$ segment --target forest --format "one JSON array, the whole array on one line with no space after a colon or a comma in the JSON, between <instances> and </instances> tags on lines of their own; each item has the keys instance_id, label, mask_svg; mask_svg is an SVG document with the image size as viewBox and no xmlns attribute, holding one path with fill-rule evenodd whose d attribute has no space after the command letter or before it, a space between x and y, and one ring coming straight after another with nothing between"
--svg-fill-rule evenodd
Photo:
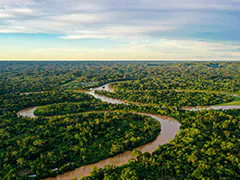
<instances>
[{"instance_id":1,"label":"forest","mask_svg":"<svg viewBox=\"0 0 240 180\"><path fill-rule=\"evenodd\" d=\"M75 178L112 180L116 179L208 179L240 179L239 167L240 163L240 98L240 62L110 62L90 62L0 62L0 179L42 179L48 177L54 177L79 167L111 157L130 149L135 157L121 166L108 165L101 169L93 168L89 176ZM135 148L153 141L164 130L162 123L142 113L172 117L181 124L180 130L171 141L160 146L151 153L134 150ZM124 100L125 104L113 104L102 101L87 93L93 88L106 84L110 82L110 86L114 91L110 92L103 89L95 91L95 93L116 99ZM193 111L183 110L183 107L201 106L205 107L210 106L223 106L222 109ZM35 118L18 115L18 111L36 106ZM224 106L234 106L239 108L226 110Z\"/></svg>"},{"instance_id":2,"label":"forest","mask_svg":"<svg viewBox=\"0 0 240 180\"><path fill-rule=\"evenodd\" d=\"M113 112L106 113L92 113L64 116L58 116L50 118L41 117L34 119L18 118L15 124L7 127L4 131L1 131L1 141L0 145L1 151L1 163L2 165L0 175L4 179L14 178L19 179L27 179L29 174L37 174L39 178L54 176L58 173L64 172L86 164L90 164L132 148L137 147L156 138L160 130L160 123L148 117L135 114L129 114ZM53 171L57 166L58 172Z\"/></svg>"},{"instance_id":3,"label":"forest","mask_svg":"<svg viewBox=\"0 0 240 180\"><path fill-rule=\"evenodd\" d=\"M239 62L201 62L203 63L195 62L170 63L152 62L110 62L104 62L1 62L0 77L0 94L16 92L37 92L58 89L61 87L72 90L75 89L86 89L110 82L122 80L136 80L132 82L130 81L124 83L120 83L122 89L135 90L146 90L179 89L216 91L231 92L239 92L240 88L239 81ZM152 63L156 66L151 66Z\"/></svg>"},{"instance_id":4,"label":"forest","mask_svg":"<svg viewBox=\"0 0 240 180\"><path fill-rule=\"evenodd\" d=\"M127 100L129 102L133 102L145 104L149 104L156 105L181 107L184 106L202 106L220 104L229 102L233 101L233 97L230 95L213 93L201 92L178 92L174 90L169 90L157 91L153 90L143 91L126 91L122 90L124 91L109 92L105 91L95 91L99 94L114 98L123 100Z\"/></svg>"},{"instance_id":5,"label":"forest","mask_svg":"<svg viewBox=\"0 0 240 180\"><path fill-rule=\"evenodd\" d=\"M38 93L22 94L17 93L5 94L0 97L1 102L0 107L0 115L17 112L18 111L22 109L34 106L41 105L64 102L68 102L89 101L95 102L96 100L92 97L89 95L82 93L76 93L72 91L68 91L54 90L56 91L42 92Z\"/></svg>"},{"instance_id":6,"label":"forest","mask_svg":"<svg viewBox=\"0 0 240 180\"><path fill-rule=\"evenodd\" d=\"M162 145L151 154L146 152L142 153L138 151L134 152L136 159L131 160L126 164L120 167L108 166L102 169L92 169L91 176L83 178L84 180L101 179L132 179L136 180L147 179L151 180L160 179L235 179L239 179L239 158L240 156L239 151L240 145L239 141L240 129L240 110L217 111L211 110L212 111L182 112L178 117L178 119L181 123L181 130L174 139L168 144Z\"/></svg>"}]
</instances>

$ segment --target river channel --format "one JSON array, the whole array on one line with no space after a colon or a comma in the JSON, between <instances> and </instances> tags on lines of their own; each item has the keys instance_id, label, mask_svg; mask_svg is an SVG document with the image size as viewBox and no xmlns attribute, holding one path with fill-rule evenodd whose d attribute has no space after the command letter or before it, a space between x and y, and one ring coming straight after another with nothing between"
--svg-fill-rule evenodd
<instances>
[{"instance_id":1,"label":"river channel","mask_svg":"<svg viewBox=\"0 0 240 180\"><path fill-rule=\"evenodd\" d=\"M141 113L147 116L149 116L153 118L161 123L161 131L157 138L152 142L144 145L137 148L136 149L141 151L144 152L148 152L152 153L155 149L157 149L159 145L165 144L170 142L171 139L173 139L180 129L181 124L172 118L165 116L160 116L153 114ZM127 151L125 152L117 155L111 158L108 158L98 162L89 165L83 166L80 167L72 171L65 172L65 173L53 178L47 178L44 180L69 180L76 177L79 180L81 177L89 175L89 173L91 170L93 166L95 166L99 168L103 168L106 165L118 165L116 166L122 165L128 162L129 159L133 158L131 154L131 151ZM114 104L127 104L127 103L121 100L110 98L103 95L96 94L94 90L103 90L113 92L114 90L108 85L110 84L106 84L95 88L93 88L88 92L87 93L103 101L104 102L106 102ZM37 106L25 109L18 112L18 115L25 116L33 118L35 117L34 112L36 110ZM217 109L240 108L240 106L232 107L221 106L217 106ZM203 107L195 109L190 108L186 108L186 109L191 110L201 110L202 108Z\"/></svg>"}]
</instances>

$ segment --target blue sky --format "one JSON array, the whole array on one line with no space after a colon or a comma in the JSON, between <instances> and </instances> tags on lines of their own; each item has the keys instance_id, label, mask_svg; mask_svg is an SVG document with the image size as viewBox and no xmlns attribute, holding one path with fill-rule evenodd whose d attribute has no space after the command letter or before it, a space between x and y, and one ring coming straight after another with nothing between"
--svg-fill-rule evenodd
<instances>
[{"instance_id":1,"label":"blue sky","mask_svg":"<svg viewBox=\"0 0 240 180\"><path fill-rule=\"evenodd\" d=\"M132 60L240 60L240 0L131 0L62 0L0 0L0 60L38 60L42 59L53 60L64 60Z\"/></svg>"}]
</instances>

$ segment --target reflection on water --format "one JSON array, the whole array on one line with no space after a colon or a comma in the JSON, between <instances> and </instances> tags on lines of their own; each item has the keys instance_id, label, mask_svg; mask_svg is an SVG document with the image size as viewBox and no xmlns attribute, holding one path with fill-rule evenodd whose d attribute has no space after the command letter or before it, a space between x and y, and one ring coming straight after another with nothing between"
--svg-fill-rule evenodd
<instances>
[{"instance_id":1,"label":"reflection on water","mask_svg":"<svg viewBox=\"0 0 240 180\"><path fill-rule=\"evenodd\" d=\"M92 89L88 92L87 93L95 97L96 98L101 100L101 101L110 103L115 104L128 104L124 102L124 101L112 98L107 97L103 95L96 94L95 91L96 90L102 90L112 92L115 90L109 86L109 82L108 84L106 84L102 86L95 88Z\"/></svg>"}]
</instances>

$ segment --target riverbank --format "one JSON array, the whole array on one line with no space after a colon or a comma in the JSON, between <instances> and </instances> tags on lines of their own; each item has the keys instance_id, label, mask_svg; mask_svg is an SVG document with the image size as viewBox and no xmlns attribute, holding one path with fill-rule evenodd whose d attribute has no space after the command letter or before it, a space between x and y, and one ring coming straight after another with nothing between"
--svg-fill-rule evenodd
<instances>
[{"instance_id":1,"label":"riverbank","mask_svg":"<svg viewBox=\"0 0 240 180\"><path fill-rule=\"evenodd\" d=\"M155 140L150 143L144 145L137 148L135 149L144 152L152 152L160 145L168 143L170 140L174 138L177 133L180 129L180 123L178 122L174 119L166 116L162 116L162 117L157 115L144 113L138 113L141 114L151 117L160 122L161 126L161 131ZM125 152L117 155L111 158L108 158L99 162L78 168L73 171L67 172L54 178L48 178L45 180L69 180L69 179L77 177L78 178L89 175L89 173L94 165L100 168L103 167L108 164L109 165L118 165L116 166L122 165L128 162L128 160L134 157L131 155L131 151L127 151ZM110 98L110 99L104 96L97 95L94 90L101 90L112 91L114 90L109 87L109 83L105 85L91 89L91 91L87 93L103 101L104 102L119 104L126 104L126 103L119 100ZM34 112L37 107L34 107L26 109L26 111L23 110L18 113L18 115L26 115L26 116L34 118L35 117Z\"/></svg>"},{"instance_id":2,"label":"riverbank","mask_svg":"<svg viewBox=\"0 0 240 180\"><path fill-rule=\"evenodd\" d=\"M135 149L144 152L152 152L156 149L157 149L159 145L165 144L167 143L176 136L180 129L180 123L173 119L165 116L160 116L152 114L142 113L143 114L151 117L157 120L161 123L161 131L157 138L152 142L139 147ZM89 173L91 170L93 166L95 166L99 168L103 168L106 165L114 165L119 166L124 164L128 162L129 159L133 158L132 154L131 156L131 151L127 151L125 152L117 155L111 158L108 158L99 162L85 166L80 167L72 171L70 171L53 178L47 178L44 180L68 180L77 177L78 180L81 177L89 175ZM114 89L110 87L108 82L108 84L103 85L96 88L93 88L89 91L87 93L104 102L106 102L114 104L128 104L124 101L120 100L106 97L106 96L95 93L96 90L103 90L108 91L113 93ZM30 109L28 107L28 112L32 113L34 112L34 108ZM217 106L219 107L215 109L225 109L225 106ZM199 109L206 109L206 107L199 107ZM229 109L232 109L233 107L228 106ZM194 108L192 107L187 107L190 108ZM187 109L185 110L189 110L191 109Z\"/></svg>"}]
</instances>

